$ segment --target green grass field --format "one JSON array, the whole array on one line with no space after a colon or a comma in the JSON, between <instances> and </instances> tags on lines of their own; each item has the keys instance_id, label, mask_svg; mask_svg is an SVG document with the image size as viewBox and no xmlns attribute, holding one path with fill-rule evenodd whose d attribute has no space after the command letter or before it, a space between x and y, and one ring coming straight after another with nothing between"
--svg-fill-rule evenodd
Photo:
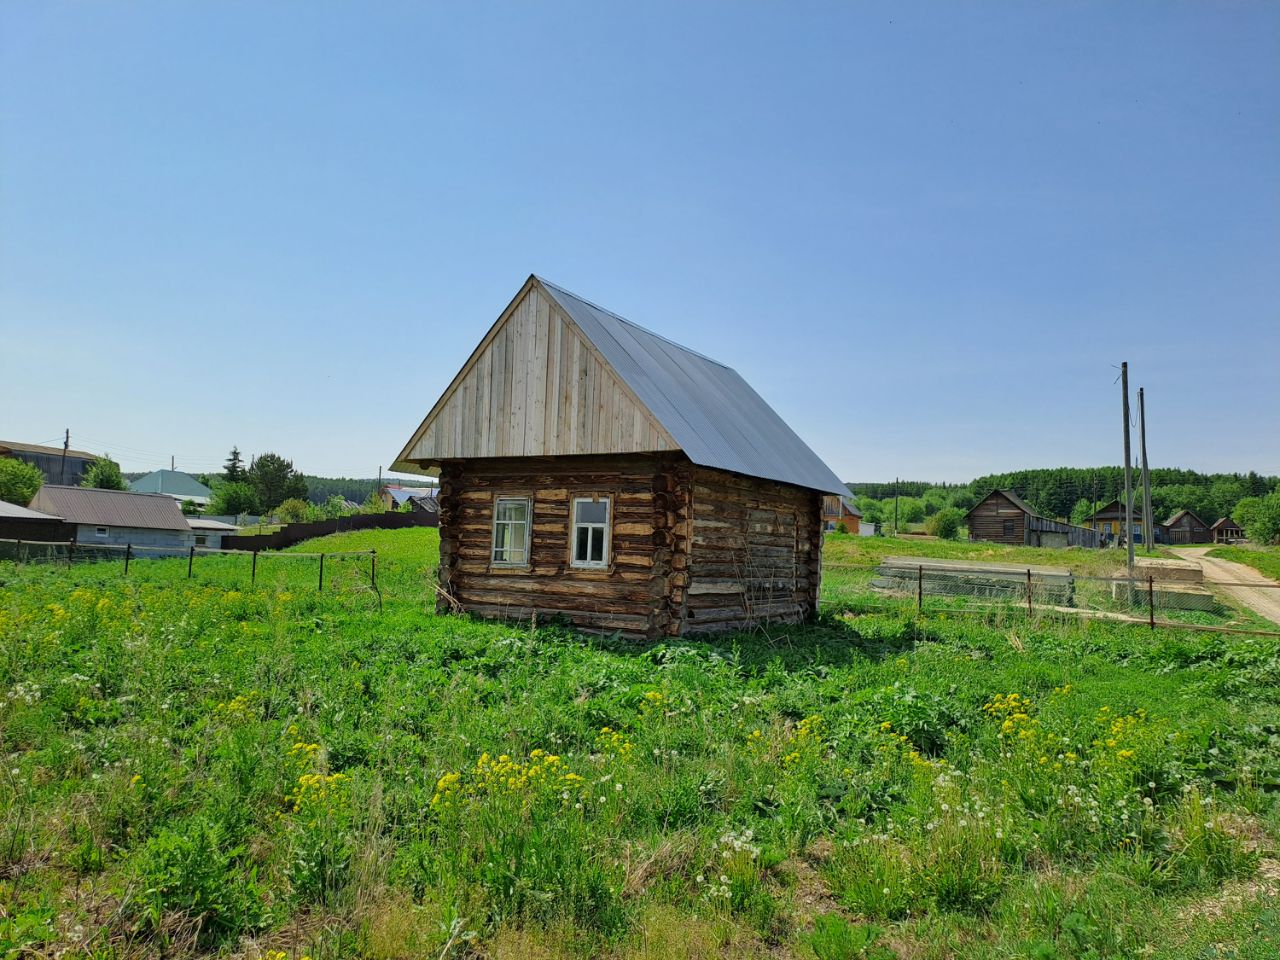
<instances>
[{"instance_id":1,"label":"green grass field","mask_svg":"<svg viewBox=\"0 0 1280 960\"><path fill-rule=\"evenodd\" d=\"M963 540L953 541L911 537L865 537L842 534L828 534L826 541L824 563L871 564L887 556L919 556L1014 564L1065 566L1080 574L1105 576L1121 574L1125 566L1126 553L1119 549L1051 548L1023 547ZM1162 550L1155 555L1169 556Z\"/></svg>"},{"instance_id":2,"label":"green grass field","mask_svg":"<svg viewBox=\"0 0 1280 960\"><path fill-rule=\"evenodd\" d=\"M1224 546L1215 548L1209 552L1209 556L1241 563L1252 567L1272 579L1280 581L1280 547L1249 546Z\"/></svg>"},{"instance_id":3,"label":"green grass field","mask_svg":"<svg viewBox=\"0 0 1280 960\"><path fill-rule=\"evenodd\" d=\"M189 582L185 560L136 561L124 580L120 563L0 568L0 956L229 956L247 957L772 958L1274 958L1279 950L1280 645L1272 638L1178 633L1109 624L988 626L947 617L880 613L721 637L643 646L581 636L553 625L484 623L433 614L434 530L346 533L301 545L298 552L378 549L382 606L369 588L367 556L326 560L326 593L317 594L314 557L264 555L251 589L247 557L201 557Z\"/></svg>"}]
</instances>

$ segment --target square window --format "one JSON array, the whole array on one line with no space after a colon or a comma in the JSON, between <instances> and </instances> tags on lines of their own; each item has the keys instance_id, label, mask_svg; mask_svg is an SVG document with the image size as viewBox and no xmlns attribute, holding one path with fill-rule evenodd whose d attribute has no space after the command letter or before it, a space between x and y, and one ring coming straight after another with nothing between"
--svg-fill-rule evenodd
<instances>
[{"instance_id":1,"label":"square window","mask_svg":"<svg viewBox=\"0 0 1280 960\"><path fill-rule=\"evenodd\" d=\"M608 527L609 523L610 501L608 497L596 499L583 498L573 500L572 566L586 568L607 568L609 560Z\"/></svg>"},{"instance_id":2,"label":"square window","mask_svg":"<svg viewBox=\"0 0 1280 960\"><path fill-rule=\"evenodd\" d=\"M492 559L493 564L507 566L526 566L528 562L529 530L531 509L530 500L523 498L498 498L495 502Z\"/></svg>"},{"instance_id":3,"label":"square window","mask_svg":"<svg viewBox=\"0 0 1280 960\"><path fill-rule=\"evenodd\" d=\"M1003 536L1013 536L1015 531L1015 525L1014 521L1010 519L1003 520Z\"/></svg>"},{"instance_id":4,"label":"square window","mask_svg":"<svg viewBox=\"0 0 1280 960\"><path fill-rule=\"evenodd\" d=\"M207 543L207 535L201 535L197 534L195 537L195 546L205 546Z\"/></svg>"},{"instance_id":5,"label":"square window","mask_svg":"<svg viewBox=\"0 0 1280 960\"><path fill-rule=\"evenodd\" d=\"M104 538L108 536L109 532L109 527L95 527L95 536Z\"/></svg>"}]
</instances>

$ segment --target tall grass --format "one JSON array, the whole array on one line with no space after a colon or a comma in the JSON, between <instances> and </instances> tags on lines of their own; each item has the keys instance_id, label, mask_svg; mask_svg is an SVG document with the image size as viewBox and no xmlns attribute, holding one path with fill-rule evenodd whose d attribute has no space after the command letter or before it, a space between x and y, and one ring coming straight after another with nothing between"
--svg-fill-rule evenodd
<instances>
[{"instance_id":1,"label":"tall grass","mask_svg":"<svg viewBox=\"0 0 1280 960\"><path fill-rule=\"evenodd\" d=\"M337 564L321 594L308 557L270 557L251 588L239 557L212 558L187 582L185 561L139 562L125 580L118 564L0 570L0 949L117 956L229 954L259 957L576 956L1128 956L1194 942L1248 945L1277 931L1251 886L1259 861L1273 856L1280 768L1280 655L1269 638L1179 636L1108 624L1034 627L1017 637L981 625L883 612L800 627L649 645L585 638L558 627L478 622L433 614L434 530L351 533L305 549L378 549L383 606L367 587L367 568ZM1222 909L1198 910L1228 883L1241 892Z\"/></svg>"}]
</instances>

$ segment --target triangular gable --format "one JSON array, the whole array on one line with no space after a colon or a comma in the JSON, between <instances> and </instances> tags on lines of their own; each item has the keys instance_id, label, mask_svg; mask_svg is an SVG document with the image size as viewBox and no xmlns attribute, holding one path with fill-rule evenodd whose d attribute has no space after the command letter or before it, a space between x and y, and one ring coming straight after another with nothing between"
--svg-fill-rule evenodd
<instances>
[{"instance_id":1,"label":"triangular gable","mask_svg":"<svg viewBox=\"0 0 1280 960\"><path fill-rule=\"evenodd\" d=\"M696 464L829 492L847 493L847 488L735 371L626 320L537 277L530 277L393 464L393 470L430 472L440 460L476 457L655 452L680 449ZM511 377L513 355L519 360ZM505 422L498 413L511 411Z\"/></svg>"},{"instance_id":2,"label":"triangular gable","mask_svg":"<svg viewBox=\"0 0 1280 960\"><path fill-rule=\"evenodd\" d=\"M433 473L438 462L450 459L658 452L677 449L677 443L635 396L573 322L531 277L491 328L401 452L391 468L400 472Z\"/></svg>"}]
</instances>

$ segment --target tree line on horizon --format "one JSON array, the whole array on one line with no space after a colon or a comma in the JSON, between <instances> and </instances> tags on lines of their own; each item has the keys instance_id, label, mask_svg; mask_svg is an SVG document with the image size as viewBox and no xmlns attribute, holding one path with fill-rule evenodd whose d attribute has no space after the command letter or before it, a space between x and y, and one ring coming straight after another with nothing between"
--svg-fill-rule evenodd
<instances>
[{"instance_id":1,"label":"tree line on horizon","mask_svg":"<svg viewBox=\"0 0 1280 960\"><path fill-rule=\"evenodd\" d=\"M899 525L919 523L948 508L967 511L995 489L1010 489L1041 515L1080 523L1102 505L1123 496L1123 466L1041 468L989 474L965 483L936 483L924 481L852 482L847 484L867 522L893 523L895 490ZM1280 477L1248 473L1203 473L1189 469L1161 467L1150 470L1153 519L1162 522L1181 509L1190 509L1208 523L1233 515L1242 502L1280 494ZM1134 491L1140 490L1140 473L1133 471Z\"/></svg>"}]
</instances>

